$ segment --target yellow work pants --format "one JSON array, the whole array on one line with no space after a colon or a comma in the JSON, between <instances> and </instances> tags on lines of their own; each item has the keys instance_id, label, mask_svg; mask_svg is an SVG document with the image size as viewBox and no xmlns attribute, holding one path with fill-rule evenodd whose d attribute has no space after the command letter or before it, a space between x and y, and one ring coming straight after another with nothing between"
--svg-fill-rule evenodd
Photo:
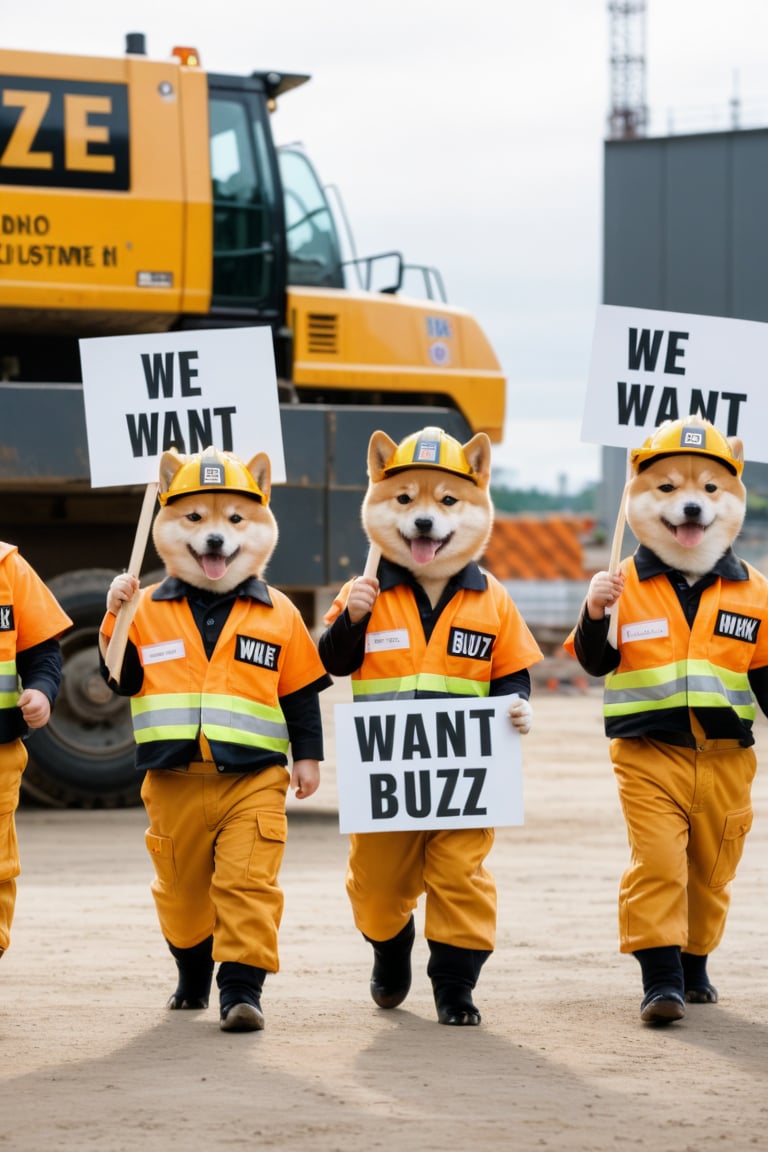
<instances>
[{"instance_id":1,"label":"yellow work pants","mask_svg":"<svg viewBox=\"0 0 768 1152\"><path fill-rule=\"evenodd\" d=\"M427 939L464 948L492 951L495 945L497 903L495 881L483 864L495 840L492 829L452 829L448 830L384 832L351 835L346 887L356 926L368 938L378 941L391 939L405 926L421 895L426 892L425 935Z\"/></svg>"},{"instance_id":2,"label":"yellow work pants","mask_svg":"<svg viewBox=\"0 0 768 1152\"><path fill-rule=\"evenodd\" d=\"M283 895L278 883L287 833L285 804L289 775L285 767L276 766L255 774L219 774L212 764L191 764L187 770L151 770L146 774L141 794L150 822L145 841L157 873L151 887L163 936L177 948L191 948L212 934L214 961L234 961L274 972L278 970L278 932L283 910Z\"/></svg>"},{"instance_id":3,"label":"yellow work pants","mask_svg":"<svg viewBox=\"0 0 768 1152\"><path fill-rule=\"evenodd\" d=\"M21 778L28 759L26 748L21 739L0 745L0 953L9 947L11 928L14 915L16 898L16 878L20 872L20 861L15 820L15 813L18 808Z\"/></svg>"},{"instance_id":4,"label":"yellow work pants","mask_svg":"<svg viewBox=\"0 0 768 1152\"><path fill-rule=\"evenodd\" d=\"M639 949L673 945L697 955L707 955L721 942L730 901L731 887L752 822L751 785L757 768L754 749L741 747L734 740L699 740L696 749L676 747L649 739L612 739L610 749L631 850L631 862L621 880L619 899L620 952L631 953Z\"/></svg>"}]
</instances>

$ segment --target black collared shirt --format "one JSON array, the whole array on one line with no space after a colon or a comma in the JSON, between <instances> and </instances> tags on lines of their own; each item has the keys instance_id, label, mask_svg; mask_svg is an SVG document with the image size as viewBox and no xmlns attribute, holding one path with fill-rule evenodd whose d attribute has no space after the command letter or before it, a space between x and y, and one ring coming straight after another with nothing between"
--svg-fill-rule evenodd
<instances>
[{"instance_id":1,"label":"black collared shirt","mask_svg":"<svg viewBox=\"0 0 768 1152\"><path fill-rule=\"evenodd\" d=\"M666 564L654 552L640 544L634 554L636 569L640 582L659 577L668 579L675 591L689 627L693 624L703 592L719 578L738 582L749 580L749 574L742 560L729 548L708 573L690 586L683 574ZM620 653L608 641L610 616L595 621L589 618L585 601L574 634L574 649L580 664L591 676L602 677L616 669L620 662ZM723 731L713 730L713 711L736 717L729 709L694 710L711 737L744 737L742 741L745 745L755 743L751 734L744 738L745 722L737 719L737 726L727 722ZM748 674L750 686L762 711L768 716L768 668L751 669ZM670 741L670 732L646 733L652 737L693 747L695 743L692 735L678 731L688 710L680 709L675 717L674 739Z\"/></svg>"},{"instance_id":2,"label":"black collared shirt","mask_svg":"<svg viewBox=\"0 0 768 1152\"><path fill-rule=\"evenodd\" d=\"M401 584L409 587L415 599L425 637L428 643L438 619L452 598L461 590L485 592L488 586L487 577L475 562L471 562L450 578L434 609L424 589L409 570L382 558L377 573L381 594ZM347 676L361 667L365 654L365 636L370 617L370 613L356 624L352 623L346 608L320 637L318 647L324 666L331 675ZM529 671L524 668L515 673L490 680L489 696L499 696L517 693L526 700L530 697L531 683Z\"/></svg>"},{"instance_id":3,"label":"black collared shirt","mask_svg":"<svg viewBox=\"0 0 768 1152\"><path fill-rule=\"evenodd\" d=\"M155 601L187 600L209 661L234 603L238 599L252 599L272 608L272 601L268 585L258 577L251 577L230 592L220 593L199 589L175 577L167 577L153 590L151 597ZM330 677L324 676L292 694L280 697L280 705L286 720L293 759L323 759L322 724L318 693L332 684ZM126 647L119 686L110 678L104 663L100 660L102 675L115 693L122 696L133 696L141 690L144 675L137 648L129 641ZM271 753L260 758L269 763L287 763L287 757Z\"/></svg>"},{"instance_id":4,"label":"black collared shirt","mask_svg":"<svg viewBox=\"0 0 768 1152\"><path fill-rule=\"evenodd\" d=\"M252 599L271 607L272 602L266 582L252 576L236 588L224 594L197 588L175 577L167 577L152 593L152 600L157 601L187 599L202 639L207 657L211 658L219 636L236 599Z\"/></svg>"},{"instance_id":5,"label":"black collared shirt","mask_svg":"<svg viewBox=\"0 0 768 1152\"><path fill-rule=\"evenodd\" d=\"M665 576L673 586L689 626L693 623L704 590L713 584L718 577L734 581L740 581L749 579L744 563L729 549L713 567L711 571L691 586L682 574L665 563L654 553L643 545L639 545L634 554L636 571L641 582L660 576ZM575 652L580 663L589 674L598 677L609 674L618 666L620 659L618 650L608 643L609 615L597 621L588 618L586 600L582 607L574 638Z\"/></svg>"},{"instance_id":6,"label":"black collared shirt","mask_svg":"<svg viewBox=\"0 0 768 1152\"><path fill-rule=\"evenodd\" d=\"M641 582L664 574L673 586L688 623L691 627L695 618L703 591L716 582L717 578L738 582L749 580L748 573L743 563L730 548L716 563L710 571L690 586L684 575L666 564L647 547L639 545L634 556L636 571Z\"/></svg>"}]
</instances>

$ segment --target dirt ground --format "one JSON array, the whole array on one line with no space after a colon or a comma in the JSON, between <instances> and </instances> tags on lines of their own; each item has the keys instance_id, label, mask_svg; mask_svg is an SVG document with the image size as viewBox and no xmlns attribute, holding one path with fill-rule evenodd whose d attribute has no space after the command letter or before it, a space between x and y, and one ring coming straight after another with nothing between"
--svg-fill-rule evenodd
<instances>
[{"instance_id":1,"label":"dirt ground","mask_svg":"<svg viewBox=\"0 0 768 1152\"><path fill-rule=\"evenodd\" d=\"M576 695L544 688L534 696L535 727L524 743L526 824L500 831L489 863L499 883L499 942L477 988L482 1027L457 1029L437 1025L426 975L427 945L417 935L414 988L402 1008L382 1013L368 997L369 948L353 928L344 890L346 842L337 831L333 763L329 757L322 790L307 803L291 802L289 839L282 879L287 901L281 936L282 971L265 985L266 1030L259 1034L220 1033L215 998L207 1013L168 1012L163 1004L175 985L172 963L155 923L142 809L112 812L20 810L18 821L23 866L12 947L2 960L0 994L0 1147L25 1152L48 1148L126 1152L133 1150L275 1148L296 1152L456 1149L591 1152L621 1148L683 1152L766 1147L768 1125L768 724L758 726L763 770L755 788L756 821L737 880L726 938L709 965L722 999L717 1006L691 1005L685 1020L662 1030L641 1025L639 967L616 951L616 895L627 847L601 727L599 689Z\"/></svg>"}]
</instances>

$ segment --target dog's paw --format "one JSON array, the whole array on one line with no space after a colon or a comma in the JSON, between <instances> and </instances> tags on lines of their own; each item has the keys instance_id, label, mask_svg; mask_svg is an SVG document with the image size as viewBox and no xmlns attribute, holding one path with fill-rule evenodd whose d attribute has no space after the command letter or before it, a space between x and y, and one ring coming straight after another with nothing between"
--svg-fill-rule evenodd
<instances>
[{"instance_id":1,"label":"dog's paw","mask_svg":"<svg viewBox=\"0 0 768 1152\"><path fill-rule=\"evenodd\" d=\"M132 599L139 587L139 579L127 573L121 573L113 579L107 592L106 605L108 611L116 616L122 605Z\"/></svg>"},{"instance_id":2,"label":"dog's paw","mask_svg":"<svg viewBox=\"0 0 768 1152\"><path fill-rule=\"evenodd\" d=\"M513 725L521 735L525 735L530 731L532 724L532 708L530 702L524 699L516 699L510 706L508 713Z\"/></svg>"},{"instance_id":3,"label":"dog's paw","mask_svg":"<svg viewBox=\"0 0 768 1152\"><path fill-rule=\"evenodd\" d=\"M586 602L588 616L594 620L602 619L608 610L613 607L621 595L625 582L625 577L622 572L610 573L606 571L599 571L593 576L588 587Z\"/></svg>"}]
</instances>

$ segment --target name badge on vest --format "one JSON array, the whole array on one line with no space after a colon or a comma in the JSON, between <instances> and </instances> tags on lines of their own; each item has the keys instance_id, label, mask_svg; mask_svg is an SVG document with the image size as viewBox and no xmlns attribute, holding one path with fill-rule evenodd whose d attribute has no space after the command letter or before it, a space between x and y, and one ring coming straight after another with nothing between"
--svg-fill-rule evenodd
<instances>
[{"instance_id":1,"label":"name badge on vest","mask_svg":"<svg viewBox=\"0 0 768 1152\"><path fill-rule=\"evenodd\" d=\"M383 631L366 633L365 642L365 651L373 653L401 649L406 649L410 647L409 636L407 629L394 629Z\"/></svg>"},{"instance_id":2,"label":"name badge on vest","mask_svg":"<svg viewBox=\"0 0 768 1152\"><path fill-rule=\"evenodd\" d=\"M621 625L621 642L625 643L662 638L669 635L669 626L667 618L663 618Z\"/></svg>"},{"instance_id":3,"label":"name badge on vest","mask_svg":"<svg viewBox=\"0 0 768 1152\"><path fill-rule=\"evenodd\" d=\"M9 605L7 606L0 606L0 631L13 631L15 626L14 623L13 605Z\"/></svg>"},{"instance_id":4,"label":"name badge on vest","mask_svg":"<svg viewBox=\"0 0 768 1152\"><path fill-rule=\"evenodd\" d=\"M183 638L171 641L158 643L141 647L140 652L143 666L184 658L186 654Z\"/></svg>"}]
</instances>

